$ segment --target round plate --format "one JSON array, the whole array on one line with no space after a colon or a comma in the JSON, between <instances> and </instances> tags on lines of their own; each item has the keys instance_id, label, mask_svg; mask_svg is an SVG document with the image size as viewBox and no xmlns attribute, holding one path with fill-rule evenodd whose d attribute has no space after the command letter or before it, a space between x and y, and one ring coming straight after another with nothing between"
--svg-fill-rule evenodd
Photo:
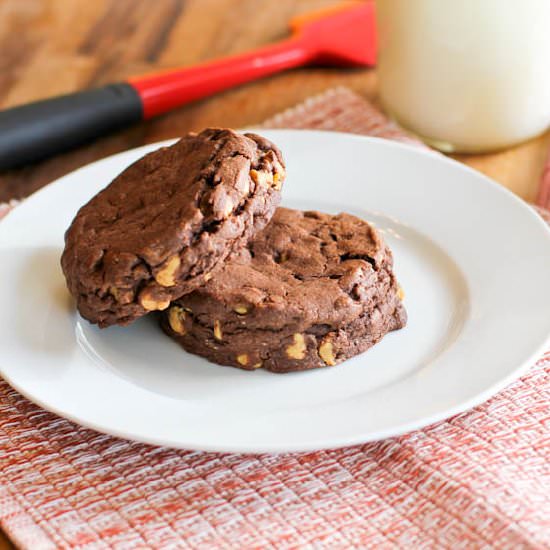
<instances>
[{"instance_id":1,"label":"round plate","mask_svg":"<svg viewBox=\"0 0 550 550\"><path fill-rule=\"evenodd\" d=\"M283 204L291 207L353 213L377 224L394 251L397 275L404 290L409 319L406 329L391 333L369 351L336 367L283 375L261 371L249 372L215 365L184 352L161 332L153 315L125 328L96 329L78 316L66 290L59 263L64 233L78 209L132 161L163 144L151 145L110 157L69 174L32 196L0 223L0 264L3 270L0 291L0 373L19 391L44 408L99 431L149 443L203 450L251 452L282 452L343 446L392 436L430 424L482 402L523 372L547 342L550 331L550 232L540 218L521 200L475 171L439 155L392 142L338 133L282 130L261 132L276 142L286 154L288 172Z\"/></svg>"}]
</instances>

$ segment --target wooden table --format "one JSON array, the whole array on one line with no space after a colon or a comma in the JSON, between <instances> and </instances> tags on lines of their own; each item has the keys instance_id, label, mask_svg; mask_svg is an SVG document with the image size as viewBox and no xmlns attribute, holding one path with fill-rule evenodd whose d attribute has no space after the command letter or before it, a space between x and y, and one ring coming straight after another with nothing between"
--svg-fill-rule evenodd
<instances>
[{"instance_id":1,"label":"wooden table","mask_svg":"<svg viewBox=\"0 0 550 550\"><path fill-rule=\"evenodd\" d=\"M295 14L332 5L338 0L104 0L81 2L74 0L1 0L0 12L0 108L91 86L120 80L130 75L173 66L189 64L244 50L279 39L285 35L289 18ZM314 94L336 85L345 85L370 98L376 98L376 72L371 70L344 70L309 68L286 73L224 93L186 107L150 122L144 123L71 152L38 164L0 175L0 201L26 196L59 176L96 159L143 144L173 137L211 125L237 127L253 124ZM550 132L521 146L496 154L457 157L462 161L494 178L526 199L533 201L545 157L550 146ZM0 535L0 550L13 547Z\"/></svg>"}]
</instances>

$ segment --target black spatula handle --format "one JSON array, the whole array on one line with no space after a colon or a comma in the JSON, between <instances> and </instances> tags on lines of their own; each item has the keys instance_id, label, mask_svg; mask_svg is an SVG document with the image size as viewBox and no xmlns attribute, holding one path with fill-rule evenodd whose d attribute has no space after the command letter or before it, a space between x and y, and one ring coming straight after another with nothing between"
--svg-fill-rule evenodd
<instances>
[{"instance_id":1,"label":"black spatula handle","mask_svg":"<svg viewBox=\"0 0 550 550\"><path fill-rule=\"evenodd\" d=\"M141 120L143 113L143 105L138 93L129 83L118 83L99 88L61 96L5 110L0 112L0 171L36 161L67 150L114 130Z\"/></svg>"}]
</instances>

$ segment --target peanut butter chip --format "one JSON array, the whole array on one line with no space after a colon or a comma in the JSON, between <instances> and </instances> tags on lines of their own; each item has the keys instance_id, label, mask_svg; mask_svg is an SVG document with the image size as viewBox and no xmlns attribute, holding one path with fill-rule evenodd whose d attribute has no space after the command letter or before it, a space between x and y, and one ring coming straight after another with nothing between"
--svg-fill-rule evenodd
<instances>
[{"instance_id":1,"label":"peanut butter chip","mask_svg":"<svg viewBox=\"0 0 550 550\"><path fill-rule=\"evenodd\" d=\"M244 315L248 313L248 310L246 306L244 305L238 305L234 307L234 311L238 314L240 315Z\"/></svg>"},{"instance_id":2,"label":"peanut butter chip","mask_svg":"<svg viewBox=\"0 0 550 550\"><path fill-rule=\"evenodd\" d=\"M245 366L248 364L249 360L248 355L246 354L241 354L236 357L238 363L244 366Z\"/></svg>"},{"instance_id":3,"label":"peanut butter chip","mask_svg":"<svg viewBox=\"0 0 550 550\"><path fill-rule=\"evenodd\" d=\"M326 365L331 366L337 365L334 354L333 346L332 342L328 341L323 341L319 347L319 355L325 363Z\"/></svg>"},{"instance_id":4,"label":"peanut butter chip","mask_svg":"<svg viewBox=\"0 0 550 550\"><path fill-rule=\"evenodd\" d=\"M186 331L184 323L186 316L186 312L181 307L177 306L172 306L169 311L168 317L170 326L174 332L180 335L185 335Z\"/></svg>"},{"instance_id":5,"label":"peanut butter chip","mask_svg":"<svg viewBox=\"0 0 550 550\"><path fill-rule=\"evenodd\" d=\"M219 320L215 320L214 323L213 333L216 340L220 341L223 339L221 327L221 324Z\"/></svg>"},{"instance_id":6,"label":"peanut butter chip","mask_svg":"<svg viewBox=\"0 0 550 550\"><path fill-rule=\"evenodd\" d=\"M281 175L277 172L276 171L273 175L273 188L276 190L280 190L282 187L282 182Z\"/></svg>"},{"instance_id":7,"label":"peanut butter chip","mask_svg":"<svg viewBox=\"0 0 550 550\"><path fill-rule=\"evenodd\" d=\"M273 173L265 171L258 171L253 168L250 172L250 175L254 182L259 185L265 186L265 187L273 185Z\"/></svg>"},{"instance_id":8,"label":"peanut butter chip","mask_svg":"<svg viewBox=\"0 0 550 550\"><path fill-rule=\"evenodd\" d=\"M282 183L286 175L283 167L280 162L276 158L274 154L272 163L274 172L273 177L273 186L276 190L280 190L282 186Z\"/></svg>"},{"instance_id":9,"label":"peanut butter chip","mask_svg":"<svg viewBox=\"0 0 550 550\"><path fill-rule=\"evenodd\" d=\"M176 282L175 275L180 266L181 262L179 255L176 254L171 257L165 262L164 266L155 276L155 281L162 286L167 287L174 286Z\"/></svg>"},{"instance_id":10,"label":"peanut butter chip","mask_svg":"<svg viewBox=\"0 0 550 550\"><path fill-rule=\"evenodd\" d=\"M154 311L158 310L160 311L164 310L169 307L171 301L167 300L156 300L151 297L149 291L143 291L140 296L139 301L143 308L148 311Z\"/></svg>"},{"instance_id":11,"label":"peanut butter chip","mask_svg":"<svg viewBox=\"0 0 550 550\"><path fill-rule=\"evenodd\" d=\"M262 362L259 362L253 365L254 370L255 369L258 369L262 367Z\"/></svg>"},{"instance_id":12,"label":"peanut butter chip","mask_svg":"<svg viewBox=\"0 0 550 550\"><path fill-rule=\"evenodd\" d=\"M399 299L399 300L403 301L405 297L405 294L401 286L398 286L397 292L397 296Z\"/></svg>"},{"instance_id":13,"label":"peanut butter chip","mask_svg":"<svg viewBox=\"0 0 550 550\"><path fill-rule=\"evenodd\" d=\"M286 353L289 358L300 360L304 358L307 348L303 334L297 333L293 335L294 343L286 348Z\"/></svg>"}]
</instances>

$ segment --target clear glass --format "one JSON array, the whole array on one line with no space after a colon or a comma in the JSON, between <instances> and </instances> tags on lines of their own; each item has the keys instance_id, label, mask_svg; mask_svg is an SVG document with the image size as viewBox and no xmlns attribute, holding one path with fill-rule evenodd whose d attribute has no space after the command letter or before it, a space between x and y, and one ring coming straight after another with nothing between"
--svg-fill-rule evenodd
<instances>
[{"instance_id":1,"label":"clear glass","mask_svg":"<svg viewBox=\"0 0 550 550\"><path fill-rule=\"evenodd\" d=\"M378 75L381 100L388 112L402 125L442 151L481 152L505 148L544 132L550 125L550 0L377 0L379 43Z\"/></svg>"}]
</instances>

